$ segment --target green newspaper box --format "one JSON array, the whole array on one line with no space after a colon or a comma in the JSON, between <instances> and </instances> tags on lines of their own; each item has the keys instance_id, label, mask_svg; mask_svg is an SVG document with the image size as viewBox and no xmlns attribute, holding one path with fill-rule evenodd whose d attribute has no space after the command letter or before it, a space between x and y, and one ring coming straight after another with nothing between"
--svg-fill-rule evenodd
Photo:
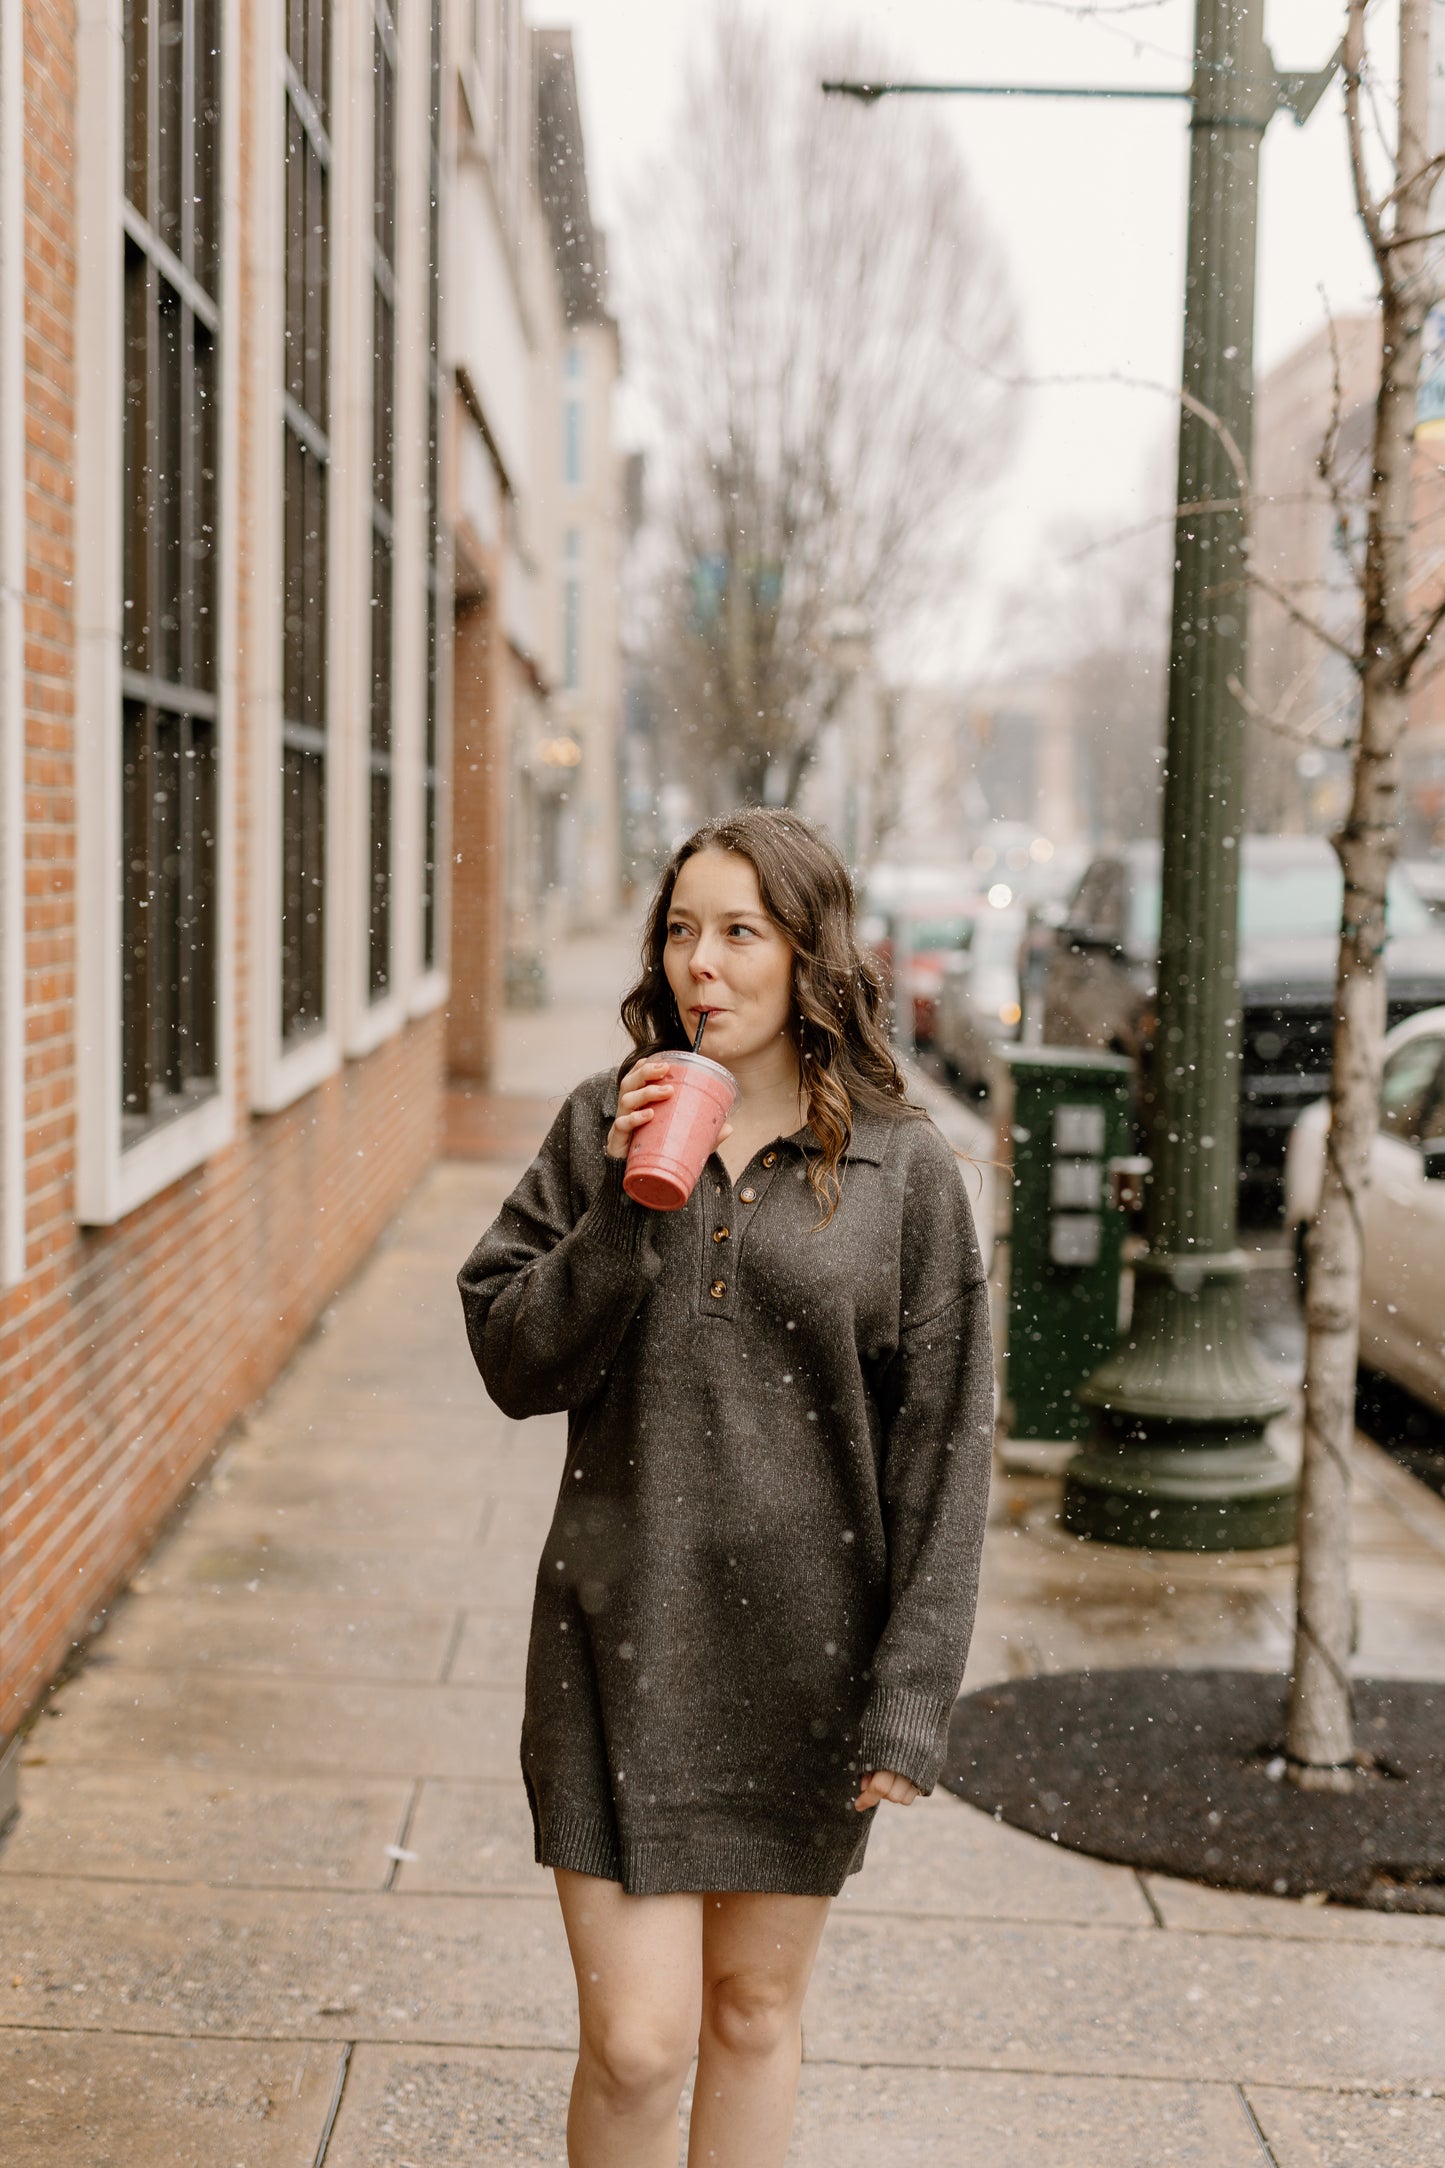
<instances>
[{"instance_id":1,"label":"green newspaper box","mask_svg":"<svg viewBox=\"0 0 1445 2168\"><path fill-rule=\"evenodd\" d=\"M1010 1433L1020 1439L1078 1441L1088 1434L1090 1420L1075 1391L1115 1346L1118 1331L1122 1244L1126 1221L1123 1202L1145 1164L1131 1157L1133 1064L1125 1057L1074 1048L1015 1047L1007 1054L1012 1080L1012 1184L1006 1387Z\"/></svg>"}]
</instances>

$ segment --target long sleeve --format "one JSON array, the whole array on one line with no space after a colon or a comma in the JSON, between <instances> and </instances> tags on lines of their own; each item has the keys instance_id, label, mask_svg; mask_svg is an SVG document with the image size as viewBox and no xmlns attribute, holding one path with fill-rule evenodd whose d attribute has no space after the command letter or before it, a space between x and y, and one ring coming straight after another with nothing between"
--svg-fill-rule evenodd
<instances>
[{"instance_id":1,"label":"long sleeve","mask_svg":"<svg viewBox=\"0 0 1445 2168\"><path fill-rule=\"evenodd\" d=\"M583 1086L563 1106L540 1153L464 1264L458 1278L469 1341L488 1393L504 1412L515 1419L579 1406L593 1397L660 1269L645 1210L632 1202L622 1189L623 1163L605 1155L605 1123L598 1090Z\"/></svg>"},{"instance_id":2,"label":"long sleeve","mask_svg":"<svg viewBox=\"0 0 1445 2168\"><path fill-rule=\"evenodd\" d=\"M890 1769L930 1792L942 1765L948 1716L962 1680L973 1623L986 1515L994 1426L994 1384L987 1289L969 1204L959 1173L931 1141L909 1172L904 1232L904 1308L897 1350L880 1385L884 1428L880 1496L888 1556L890 1614L871 1667L873 1684L860 1731L863 1767Z\"/></svg>"}]
</instances>

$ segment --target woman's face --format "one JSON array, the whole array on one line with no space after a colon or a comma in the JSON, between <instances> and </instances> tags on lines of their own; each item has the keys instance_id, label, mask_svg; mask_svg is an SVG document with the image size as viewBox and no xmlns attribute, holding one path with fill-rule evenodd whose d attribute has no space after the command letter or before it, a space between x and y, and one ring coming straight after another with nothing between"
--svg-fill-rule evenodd
<instances>
[{"instance_id":1,"label":"woman's face","mask_svg":"<svg viewBox=\"0 0 1445 2168\"><path fill-rule=\"evenodd\" d=\"M726 1064L761 1053L782 1038L791 1040L793 950L782 932L765 910L754 865L738 853L714 847L697 852L684 863L675 883L668 913L663 965L690 1044L705 1009L709 1016L702 1052Z\"/></svg>"}]
</instances>

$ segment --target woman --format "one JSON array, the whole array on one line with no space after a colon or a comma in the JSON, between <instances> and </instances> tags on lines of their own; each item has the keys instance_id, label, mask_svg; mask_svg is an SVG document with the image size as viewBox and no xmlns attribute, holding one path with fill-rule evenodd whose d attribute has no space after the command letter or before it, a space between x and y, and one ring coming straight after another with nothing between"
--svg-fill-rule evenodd
<instances>
[{"instance_id":1,"label":"woman","mask_svg":"<svg viewBox=\"0 0 1445 2168\"><path fill-rule=\"evenodd\" d=\"M470 1341L489 1394L513 1418L567 1409L568 1449L556 1512L538 1572L521 1755L540 1862L553 1868L579 1989L580 2049L567 2130L573 2168L674 2168L680 2088L698 2055L688 2161L699 2168L766 2168L786 2153L800 2062L800 2011L831 1897L859 1866L878 1804L907 1804L934 1785L971 1632L992 1440L992 1373L984 1278L970 1210L955 1158L930 1119L910 1107L883 1032L880 981L854 945L852 886L838 853L795 813L750 808L707 825L679 848L661 879L644 936L642 976L622 1005L635 1055L571 1093L541 1152L459 1275ZM667 1053L689 1046L705 1013L705 1052L731 1069L741 1097L687 1206L665 1215L634 1205L621 1188L628 1143L670 1094Z\"/></svg>"}]
</instances>

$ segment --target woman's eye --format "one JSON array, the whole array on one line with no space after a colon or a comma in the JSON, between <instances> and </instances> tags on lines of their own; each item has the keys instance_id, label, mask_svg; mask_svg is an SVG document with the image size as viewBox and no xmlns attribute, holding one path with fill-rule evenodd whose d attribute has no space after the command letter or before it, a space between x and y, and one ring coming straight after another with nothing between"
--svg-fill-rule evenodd
<instances>
[{"instance_id":1,"label":"woman's eye","mask_svg":"<svg viewBox=\"0 0 1445 2168\"><path fill-rule=\"evenodd\" d=\"M747 925L739 923L728 928L730 935L743 935L750 938L755 937L755 929Z\"/></svg>"},{"instance_id":2,"label":"woman's eye","mask_svg":"<svg viewBox=\"0 0 1445 2168\"><path fill-rule=\"evenodd\" d=\"M669 939L676 937L685 937L689 929L682 922L667 922L666 933Z\"/></svg>"}]
</instances>

